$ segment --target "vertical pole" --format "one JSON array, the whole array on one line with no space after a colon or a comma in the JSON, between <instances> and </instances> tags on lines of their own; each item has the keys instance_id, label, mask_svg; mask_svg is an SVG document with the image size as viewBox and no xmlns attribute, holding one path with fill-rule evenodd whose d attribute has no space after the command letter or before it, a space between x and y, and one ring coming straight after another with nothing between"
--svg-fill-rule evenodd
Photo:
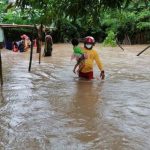
<instances>
[{"instance_id":1,"label":"vertical pole","mask_svg":"<svg viewBox=\"0 0 150 150\"><path fill-rule=\"evenodd\" d=\"M40 48L39 55L39 65L41 62L41 50ZM42 47L42 44L41 45Z\"/></svg>"},{"instance_id":2,"label":"vertical pole","mask_svg":"<svg viewBox=\"0 0 150 150\"><path fill-rule=\"evenodd\" d=\"M0 74L1 86L3 85L3 80L2 67L2 63L1 52L1 48L0 51Z\"/></svg>"},{"instance_id":3,"label":"vertical pole","mask_svg":"<svg viewBox=\"0 0 150 150\"><path fill-rule=\"evenodd\" d=\"M40 41L40 45L39 58L39 65L41 62L41 56L42 44L42 36L43 28L43 24L41 23L38 36L39 36Z\"/></svg>"},{"instance_id":4,"label":"vertical pole","mask_svg":"<svg viewBox=\"0 0 150 150\"><path fill-rule=\"evenodd\" d=\"M31 69L32 61L33 49L33 33L34 29L32 29L31 41L31 45L30 56L29 66L28 70L30 73Z\"/></svg>"}]
</instances>

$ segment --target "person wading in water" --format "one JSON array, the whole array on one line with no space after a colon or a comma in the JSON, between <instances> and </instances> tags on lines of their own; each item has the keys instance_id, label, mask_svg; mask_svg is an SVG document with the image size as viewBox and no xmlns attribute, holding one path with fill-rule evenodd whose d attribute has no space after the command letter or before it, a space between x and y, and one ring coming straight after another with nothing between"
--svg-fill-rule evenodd
<instances>
[{"instance_id":1,"label":"person wading in water","mask_svg":"<svg viewBox=\"0 0 150 150\"><path fill-rule=\"evenodd\" d=\"M45 41L44 54L45 58L47 56L52 56L52 51L53 47L52 49L53 43L52 36L50 35L50 31L48 31L46 32Z\"/></svg>"},{"instance_id":2,"label":"person wading in water","mask_svg":"<svg viewBox=\"0 0 150 150\"><path fill-rule=\"evenodd\" d=\"M84 67L83 64L81 70L79 67L79 77L81 78L90 79L88 80L93 79L93 67L94 61L95 61L100 71L100 78L103 80L105 78L105 74L104 70L103 65L99 56L96 50L93 50L93 46L95 45L95 39L93 37L89 36L87 36L84 40L84 45L83 52L86 53L87 57L87 59L85 59L84 63Z\"/></svg>"}]
</instances>

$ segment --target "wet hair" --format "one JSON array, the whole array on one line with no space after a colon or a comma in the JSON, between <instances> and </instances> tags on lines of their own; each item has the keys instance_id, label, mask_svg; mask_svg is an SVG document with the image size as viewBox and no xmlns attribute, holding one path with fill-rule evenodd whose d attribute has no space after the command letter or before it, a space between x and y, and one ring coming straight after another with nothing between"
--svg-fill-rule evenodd
<instances>
[{"instance_id":1,"label":"wet hair","mask_svg":"<svg viewBox=\"0 0 150 150\"><path fill-rule=\"evenodd\" d=\"M71 42L73 46L77 46L79 43L80 42L76 39L72 39Z\"/></svg>"}]
</instances>

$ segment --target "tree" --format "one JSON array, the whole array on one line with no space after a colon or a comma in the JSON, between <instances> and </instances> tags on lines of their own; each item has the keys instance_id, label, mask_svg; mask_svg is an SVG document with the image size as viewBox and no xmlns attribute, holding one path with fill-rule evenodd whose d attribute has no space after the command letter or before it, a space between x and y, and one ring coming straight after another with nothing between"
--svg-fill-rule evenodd
<instances>
[{"instance_id":1,"label":"tree","mask_svg":"<svg viewBox=\"0 0 150 150\"><path fill-rule=\"evenodd\" d=\"M0 18L3 22L11 23L42 24L49 26L52 24L57 28L57 31L54 31L58 41L63 41L72 38L73 36L80 37L84 37L89 34L94 36L100 41L104 40L107 35L113 32L120 40L121 43L126 33L131 39L139 32L149 31L150 13L150 1L146 0L131 0L133 1L127 0L92 0L53 0L16 0L15 8L11 8L11 10L6 12L2 12L3 14ZM15 14L15 19L13 17ZM6 0L4 0L6 4Z\"/></svg>"}]
</instances>

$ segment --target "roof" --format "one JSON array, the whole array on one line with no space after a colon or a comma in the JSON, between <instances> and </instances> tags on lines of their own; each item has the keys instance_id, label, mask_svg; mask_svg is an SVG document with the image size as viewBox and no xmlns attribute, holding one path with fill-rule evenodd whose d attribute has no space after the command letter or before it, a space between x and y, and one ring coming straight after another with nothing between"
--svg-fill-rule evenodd
<instances>
[{"instance_id":1,"label":"roof","mask_svg":"<svg viewBox=\"0 0 150 150\"><path fill-rule=\"evenodd\" d=\"M0 24L0 27L3 28L35 28L35 25L25 25L15 24ZM47 27L50 29L55 29L55 27ZM38 25L36 25L36 26L40 26Z\"/></svg>"},{"instance_id":2,"label":"roof","mask_svg":"<svg viewBox=\"0 0 150 150\"><path fill-rule=\"evenodd\" d=\"M10 24L0 24L0 27L3 28L34 28L36 26L32 25L24 25Z\"/></svg>"}]
</instances>

